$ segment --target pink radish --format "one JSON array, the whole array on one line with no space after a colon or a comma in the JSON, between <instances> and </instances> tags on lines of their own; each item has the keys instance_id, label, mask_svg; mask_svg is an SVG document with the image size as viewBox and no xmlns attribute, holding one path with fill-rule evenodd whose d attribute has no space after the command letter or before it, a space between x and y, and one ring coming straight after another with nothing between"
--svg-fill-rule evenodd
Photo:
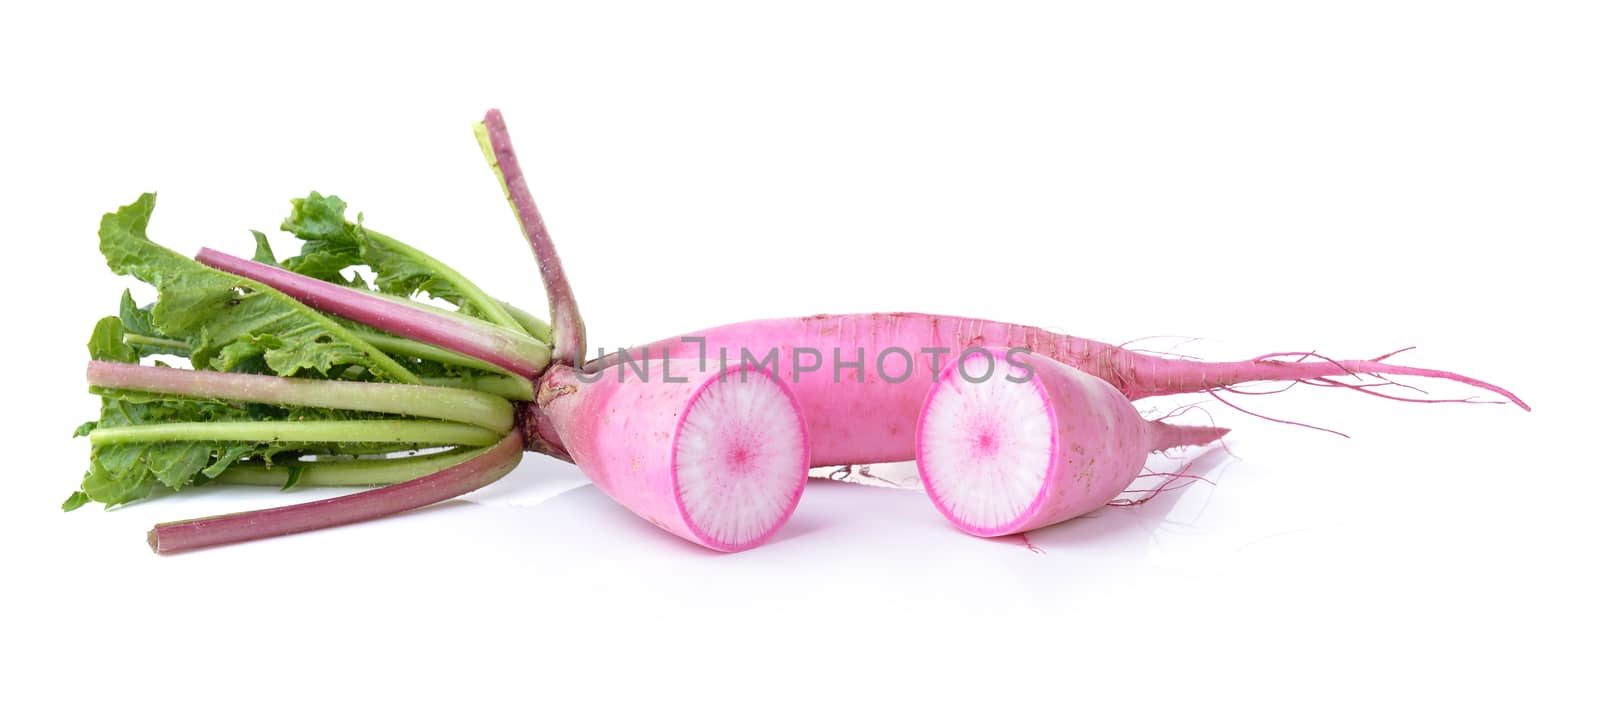
<instances>
[{"instance_id":1,"label":"pink radish","mask_svg":"<svg viewBox=\"0 0 1600 720\"><path fill-rule=\"evenodd\" d=\"M538 263L552 318L546 335L518 318L474 318L301 275L205 249L198 260L235 278L199 267L150 242L144 235L153 194L102 219L102 251L115 270L153 283L212 288L193 304L173 311L175 338L138 335L140 346L238 353L228 363L250 361L274 337L239 337L219 351L202 331L196 343L186 340L195 326L234 332L229 309L248 301L293 321L286 330L340 345L315 368L326 374L336 366L396 385L351 393L338 385L273 382L232 383L193 374L128 373L129 390L181 387L205 397L291 397L307 407L341 408L356 402L366 411L411 414L405 384L477 385L478 377L445 376L431 363L489 370L517 403L513 427L495 448L512 443L576 462L603 491L658 526L707 547L730 552L768 539L794 510L809 466L920 459L943 479L978 470L991 487L970 497L939 479L929 486L974 532L1010 532L1063 519L1101 505L1124 488L1148 450L1215 439L1216 430L1179 430L1138 420L1127 401L1153 395L1230 390L1245 382L1282 381L1347 388L1384 397L1385 374L1453 380L1498 394L1526 410L1528 406L1506 390L1461 375L1370 360L1336 361L1310 353L1282 353L1229 363L1168 359L1022 325L955 317L906 313L802 317L723 326L586 363L586 331L564 270L528 188L500 114L491 110L476 132ZM478 487L504 469L496 461L462 462L463 473L439 472L328 505L310 504L176 528L186 547L308 529L405 510ZM935 399L949 395L951 368L968 362L966 352L988 346L1038 354L1038 378L993 391L994 405L935 407L919 418L932 385ZM430 267L457 308L496 308L499 303L419 251L349 227L339 203L333 216L304 226L316 242L357 244L361 258L403 256L410 267ZM490 444L505 428L502 413L465 429L433 422L338 420L296 427L304 443L349 441L396 429L424 432L439 446ZM96 428L89 434L102 445L152 443L159 433L200 432L189 440L218 440L216 427ZM110 486L141 466L122 451L98 467L95 489ZM978 435L979 455L962 461L972 444L959 428L968 417L987 418L993 432ZM935 433L955 422L956 450L918 440L931 416ZM142 357L123 337L119 318L108 318L117 337L108 358ZM668 356L684 375L627 379ZM428 468L399 462L386 470L385 481L409 477ZM315 313L335 314L392 334L351 330ZM401 366L394 351L436 374L425 377ZM1086 429L1071 421L1078 411L1102 420ZM140 476L128 487L147 488L160 479ZM449 411L479 417L482 403ZM1367 375L1377 382L1334 380L1345 375ZM80 490L63 507L92 499Z\"/></svg>"},{"instance_id":2,"label":"pink radish","mask_svg":"<svg viewBox=\"0 0 1600 720\"><path fill-rule=\"evenodd\" d=\"M928 392L918 420L915 439L917 465L928 494L939 511L966 533L988 537L1022 532L1067 520L1105 505L1136 480L1150 452L1214 441L1227 433L1227 429L1179 426L1144 419L1119 390L1101 379L1048 358L1026 358L1027 372L1008 373L1004 360L1008 348L989 347L945 368Z\"/></svg>"},{"instance_id":3,"label":"pink radish","mask_svg":"<svg viewBox=\"0 0 1600 720\"><path fill-rule=\"evenodd\" d=\"M820 466L910 460L914 455L913 430L919 410L933 380L965 349L986 345L1019 348L1078 369L1106 381L1127 399L1182 393L1212 392L1255 381L1295 381L1325 385L1340 385L1377 395L1373 389L1330 379L1349 374L1413 376L1451 380L1496 393L1525 409L1529 406L1503 388L1453 373L1389 364L1379 360L1306 361L1317 357L1304 353L1271 355L1236 362L1206 362L1165 358L1024 325L966 318L912 313L829 315L753 321L716 327L602 357L586 366L610 375L631 372L623 360L674 358L703 359L713 368L726 361L762 364L791 384L806 414L813 442L812 461Z\"/></svg>"},{"instance_id":4,"label":"pink radish","mask_svg":"<svg viewBox=\"0 0 1600 720\"><path fill-rule=\"evenodd\" d=\"M766 541L792 515L806 482L810 448L805 419L787 384L762 371L733 366L725 371L696 372L690 363L655 364L661 373L619 381L616 376L586 377L566 366L555 366L541 379L539 406L530 408L559 439L562 449L601 490L646 520L678 536L718 551L739 551Z\"/></svg>"}]
</instances>

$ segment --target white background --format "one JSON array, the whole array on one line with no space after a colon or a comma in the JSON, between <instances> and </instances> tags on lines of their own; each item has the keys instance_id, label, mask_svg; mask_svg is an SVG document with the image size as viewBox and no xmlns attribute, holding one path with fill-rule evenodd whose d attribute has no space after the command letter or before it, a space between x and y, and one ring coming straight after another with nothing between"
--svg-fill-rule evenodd
<instances>
[{"instance_id":1,"label":"white background","mask_svg":"<svg viewBox=\"0 0 1600 720\"><path fill-rule=\"evenodd\" d=\"M1546 716L1591 714L1596 626L1593 433L1593 253L1600 228L1600 24L1586 3L1128 3L719 6L458 7L435 14L280 3L250 14L217 5L8 10L0 28L0 180L6 220L6 450L0 714L198 717L244 715L592 716L607 710L720 716L1113 715L1192 717L1476 712ZM1353 439L1265 422L1207 403L1236 456L1207 459L1209 484L1029 535L1043 553L956 533L918 492L813 482L793 520L771 545L731 557L698 550L620 511L567 466L531 457L503 482L460 502L365 525L173 557L152 556L141 536L150 523L315 497L228 487L110 511L58 512L86 464L87 442L66 437L96 409L82 385L83 341L128 282L107 272L94 243L99 216L149 189L161 192L151 236L185 253L206 245L248 254L250 227L273 231L295 195L340 193L376 227L432 251L495 293L534 309L543 304L533 264L468 128L490 106L502 107L582 303L594 345L618 346L741 319L829 312L909 310L1000 318L1118 342L1154 334L1206 338L1181 349L1223 360L1305 348L1359 357L1417 344L1411 360L1505 383L1535 407L1406 405L1310 387L1250 402L1253 411L1344 429Z\"/></svg>"}]
</instances>

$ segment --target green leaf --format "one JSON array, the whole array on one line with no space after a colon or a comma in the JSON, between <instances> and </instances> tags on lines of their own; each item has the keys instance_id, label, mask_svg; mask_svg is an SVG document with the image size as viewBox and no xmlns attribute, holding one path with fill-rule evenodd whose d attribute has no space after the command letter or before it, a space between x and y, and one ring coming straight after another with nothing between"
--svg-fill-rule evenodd
<instances>
[{"instance_id":1,"label":"green leaf","mask_svg":"<svg viewBox=\"0 0 1600 720\"><path fill-rule=\"evenodd\" d=\"M87 494L81 491L75 491L62 503L61 508L64 512L69 512L77 509L90 501L90 499Z\"/></svg>"},{"instance_id":2,"label":"green leaf","mask_svg":"<svg viewBox=\"0 0 1600 720\"><path fill-rule=\"evenodd\" d=\"M301 479L305 471L304 465L297 465L289 468L287 479L280 489L286 491L291 489L297 485Z\"/></svg>"},{"instance_id":3,"label":"green leaf","mask_svg":"<svg viewBox=\"0 0 1600 720\"><path fill-rule=\"evenodd\" d=\"M237 350L225 357L223 349L243 338L263 351L259 354L272 372L284 376L309 373L327 377L333 368L346 365L364 366L377 377L413 383L418 379L395 362L330 319L264 285L212 269L150 241L146 233L156 196L147 193L131 204L103 217L100 230L100 248L113 272L132 275L156 287L160 296L149 314L153 327L165 337L186 338L192 345L191 362L197 368L227 369L238 364L242 354ZM265 348L267 337L273 338L276 346Z\"/></svg>"},{"instance_id":4,"label":"green leaf","mask_svg":"<svg viewBox=\"0 0 1600 720\"><path fill-rule=\"evenodd\" d=\"M211 464L211 448L201 443L165 443L150 446L146 454L148 464L160 483L172 489L177 489L189 483L194 476Z\"/></svg>"},{"instance_id":5,"label":"green leaf","mask_svg":"<svg viewBox=\"0 0 1600 720\"><path fill-rule=\"evenodd\" d=\"M120 319L109 315L96 323L87 346L92 359L96 360L129 363L137 363L140 357L138 352L124 341L124 328Z\"/></svg>"},{"instance_id":6,"label":"green leaf","mask_svg":"<svg viewBox=\"0 0 1600 720\"><path fill-rule=\"evenodd\" d=\"M305 198L291 200L292 209L290 215L282 224L282 229L290 232L308 243L318 243L303 250L314 249L346 250L359 258L359 239L355 227L345 220L347 204L338 196L326 196L312 190Z\"/></svg>"},{"instance_id":7,"label":"green leaf","mask_svg":"<svg viewBox=\"0 0 1600 720\"><path fill-rule=\"evenodd\" d=\"M337 197L325 197L313 191L307 198L292 200L291 216L283 222L281 228L292 233L304 242L299 255L285 259L281 264L285 268L304 275L344 285L353 284L342 276L342 271L349 267L366 264L362 257L361 240L353 225L348 227L344 219L345 203Z\"/></svg>"},{"instance_id":8,"label":"green leaf","mask_svg":"<svg viewBox=\"0 0 1600 720\"><path fill-rule=\"evenodd\" d=\"M126 332L149 336L159 336L148 308L141 308L134 301L130 291L125 289L120 301L119 316Z\"/></svg>"},{"instance_id":9,"label":"green leaf","mask_svg":"<svg viewBox=\"0 0 1600 720\"><path fill-rule=\"evenodd\" d=\"M84 479L81 489L90 499L108 505L122 504L148 496L156 484L155 476L141 460L146 446L129 444L99 448L92 456L90 469Z\"/></svg>"},{"instance_id":10,"label":"green leaf","mask_svg":"<svg viewBox=\"0 0 1600 720\"><path fill-rule=\"evenodd\" d=\"M172 355L188 357L191 351L189 343L181 339L164 337L156 327L149 307L139 307L133 300L130 292L125 290L121 299L118 316L123 325L124 339L141 357L156 355Z\"/></svg>"},{"instance_id":11,"label":"green leaf","mask_svg":"<svg viewBox=\"0 0 1600 720\"><path fill-rule=\"evenodd\" d=\"M96 424L98 428L113 428L167 422L234 421L261 419L276 419L286 411L269 406L250 404L232 404L220 401L157 395L138 391L101 388L96 387L91 390L102 397L101 419Z\"/></svg>"},{"instance_id":12,"label":"green leaf","mask_svg":"<svg viewBox=\"0 0 1600 720\"><path fill-rule=\"evenodd\" d=\"M242 444L233 444L226 447L213 462L201 471L204 476L214 479L236 462L252 451L249 446Z\"/></svg>"},{"instance_id":13,"label":"green leaf","mask_svg":"<svg viewBox=\"0 0 1600 720\"><path fill-rule=\"evenodd\" d=\"M255 239L256 246L252 259L256 262L277 266L278 263L268 240L265 234L256 230L250 230Z\"/></svg>"},{"instance_id":14,"label":"green leaf","mask_svg":"<svg viewBox=\"0 0 1600 720\"><path fill-rule=\"evenodd\" d=\"M186 486L203 484L222 474L234 463L253 458L269 465L278 457L299 458L307 456L368 455L416 449L408 445L392 443L267 443L197 441L187 442L100 444L91 450L91 465L81 488L87 499L113 506L144 498L160 486L179 491ZM95 423L86 423L77 429L85 435L94 429L181 422L274 420L307 421L357 421L389 417L378 413L341 410L242 403L155 394L141 391L96 387L91 389L102 397L101 419Z\"/></svg>"},{"instance_id":15,"label":"green leaf","mask_svg":"<svg viewBox=\"0 0 1600 720\"><path fill-rule=\"evenodd\" d=\"M156 197L149 194L103 218L99 243L109 266L119 274L132 275L156 287L158 300L140 308L125 291L117 315L97 322L88 347L93 358L137 363L141 353L189 354L194 367L216 370L418 382L408 365L444 375L463 371L426 361L390 358L341 321L321 314L268 287L206 267L149 240L146 230ZM61 506L68 511L93 500L111 506L137 501L160 489L177 490L209 482L239 462L268 467L277 459L384 454L419 448L395 443L344 443L325 440L316 443L188 441L92 444L89 467L80 486ZM232 402L92 386L101 399L100 419L79 425L74 436L88 435L100 429L181 422L316 421L363 421L388 416L364 412ZM271 261L271 251L263 234L257 233L257 260ZM338 245L329 243L326 257L338 256ZM325 231L334 216L327 216L321 226ZM340 203L336 220L344 225Z\"/></svg>"},{"instance_id":16,"label":"green leaf","mask_svg":"<svg viewBox=\"0 0 1600 720\"><path fill-rule=\"evenodd\" d=\"M209 443L179 442L180 443L121 444L98 447L92 454L91 468L84 480L81 490L89 499L109 506L127 503L146 497L159 485L176 490L192 483L196 476L209 463L213 449Z\"/></svg>"},{"instance_id":17,"label":"green leaf","mask_svg":"<svg viewBox=\"0 0 1600 720\"><path fill-rule=\"evenodd\" d=\"M278 337L269 335L252 335L239 338L221 349L217 358L213 359L211 365L215 370L230 371L245 367L249 360L259 357L264 358L268 352L282 348L282 342ZM324 373L329 377L338 377L338 366L328 368Z\"/></svg>"},{"instance_id":18,"label":"green leaf","mask_svg":"<svg viewBox=\"0 0 1600 720\"><path fill-rule=\"evenodd\" d=\"M376 274L375 283L380 292L405 297L423 293L455 305L465 314L495 323L520 333L527 332L502 306L457 272L425 253L390 237L366 228L360 218L354 224L345 219L347 204L338 197L311 192L304 198L292 200L292 211L281 227L304 241L300 255L283 260L284 267L299 273L338 283L365 286L358 273L351 282L342 278L342 270L365 264Z\"/></svg>"}]
</instances>

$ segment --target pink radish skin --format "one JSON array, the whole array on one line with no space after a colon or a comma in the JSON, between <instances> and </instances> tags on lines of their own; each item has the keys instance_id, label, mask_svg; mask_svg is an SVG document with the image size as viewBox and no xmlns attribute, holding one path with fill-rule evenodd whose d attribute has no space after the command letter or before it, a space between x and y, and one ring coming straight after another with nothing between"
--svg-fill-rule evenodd
<instances>
[{"instance_id":1,"label":"pink radish skin","mask_svg":"<svg viewBox=\"0 0 1600 720\"><path fill-rule=\"evenodd\" d=\"M1357 372L1448 379L1496 393L1527 410L1527 405L1505 389L1453 373L1361 360L1330 362L1290 362L1267 358L1230 362L1206 362L1163 358L1024 325L957 317L909 313L826 315L744 322L690 333L629 350L636 363L647 351L656 366L664 351L676 358L698 358L703 348L710 368L716 368L724 352L730 364L741 362L741 350L749 350L748 362L760 363L770 350L777 349L776 374L791 385L805 413L812 438L812 461L819 466L911 460L915 453L913 434L919 409L939 369L951 364L956 353L970 347L990 345L1025 348L1040 356L1059 361L1107 381L1127 399L1214 390L1254 381L1319 379ZM901 348L910 353L915 367L904 382L885 382L876 369L878 355L888 348ZM811 348L821 352L821 369L795 374L794 348ZM613 353L589 364L590 369L606 368L607 376L616 376L619 357ZM884 360L889 377L904 375L904 357L893 352ZM858 349L865 360L864 372L843 365L856 362ZM924 347L942 350L938 366ZM834 382L836 351L841 362L839 383ZM686 343L685 337L705 340Z\"/></svg>"},{"instance_id":2,"label":"pink radish skin","mask_svg":"<svg viewBox=\"0 0 1600 720\"><path fill-rule=\"evenodd\" d=\"M1138 477L1150 452L1189 445L1203 445L1224 436L1226 429L1171 425L1144 419L1121 392L1107 382L1066 365L1041 357L1026 358L1034 373L1025 383L1006 380L1005 348L990 347L1001 369L983 381L986 362L969 356L965 378L954 362L944 370L924 400L916 431L916 463L930 499L950 521L969 534L990 537L1028 531L1082 515L1110 502Z\"/></svg>"},{"instance_id":3,"label":"pink radish skin","mask_svg":"<svg viewBox=\"0 0 1600 720\"><path fill-rule=\"evenodd\" d=\"M645 381L631 375L621 382L614 373L590 380L564 365L555 366L541 379L536 425L558 437L562 448L597 487L636 514L668 532L714 550L732 552L756 546L767 540L794 512L808 475L810 442L804 417L793 393L785 383L758 369L696 372L694 363L674 363L669 372L674 380L688 378L683 382L668 382L659 370Z\"/></svg>"}]
</instances>

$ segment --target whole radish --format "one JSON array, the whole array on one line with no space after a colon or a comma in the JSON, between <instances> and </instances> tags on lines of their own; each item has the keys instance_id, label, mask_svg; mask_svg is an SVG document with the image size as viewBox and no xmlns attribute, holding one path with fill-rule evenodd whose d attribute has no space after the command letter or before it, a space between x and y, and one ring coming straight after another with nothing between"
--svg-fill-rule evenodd
<instances>
[{"instance_id":1,"label":"whole radish","mask_svg":"<svg viewBox=\"0 0 1600 720\"><path fill-rule=\"evenodd\" d=\"M113 504L143 497L159 483L175 488L212 481L396 485L396 490L197 523L182 544L189 547L339 524L415 507L479 487L506 471L505 455L510 444L576 462L603 490L646 519L686 539L719 550L745 549L769 537L791 512L804 481L803 467L908 460L918 456L919 413L931 388L985 347L1036 355L1046 384L1082 374L1110 389L1126 415L1128 400L1156 395L1227 390L1248 382L1285 381L1346 388L1382 397L1387 374L1446 379L1491 391L1526 409L1527 405L1504 389L1454 373L1397 365L1387 359L1335 361L1312 353L1281 353L1228 363L1172 359L1011 323L918 313L826 315L739 322L588 360L585 328L569 281L527 186L500 113L491 110L475 131L538 263L549 304L549 325L506 305L425 253L346 219L342 200L312 193L283 226L305 242L301 255L279 263L258 232L257 262L203 249L196 264L150 242L145 235L153 194L102 218L101 247L113 269L157 286L160 298L152 312L133 306L97 325L90 351L97 360L130 363L155 352L177 352L197 368L174 373L110 372L102 421L84 424L93 446L91 472L62 506L69 510L92 500ZM1127 462L1153 448L1196 440L1156 427L1123 432ZM420 447L442 450L425 458L320 462L323 455L384 453ZM264 373L311 382L240 382L211 376L231 372ZM304 420L288 435L258 420L286 415ZM194 399L155 407L151 392L173 392L175 387ZM461 393L494 393L516 405L507 429L503 404ZM421 291L456 307L454 312L413 301ZM265 398L289 406L272 411L240 407ZM372 286L356 271L365 264L377 278ZM1137 432L1152 433L1149 446L1130 440ZM729 384L732 371L752 382ZM394 419L410 414L438 421Z\"/></svg>"},{"instance_id":2,"label":"whole radish","mask_svg":"<svg viewBox=\"0 0 1600 720\"><path fill-rule=\"evenodd\" d=\"M1526 409L1528 405L1501 387L1449 372L1395 365L1374 360L1313 360L1305 353L1273 355L1233 362L1207 362L1161 357L1025 325L959 317L913 313L878 313L870 314L828 315L749 321L694 332L603 356L586 366L593 371L625 376L647 361L657 363L665 356L715 367L738 362L763 365L791 384L808 419L813 444L811 461L820 466L911 460L914 454L913 426L930 385L960 354L981 346L1002 346L1063 363L1109 383L1126 399L1219 390L1254 381L1304 381L1330 385L1342 384L1332 378L1352 374L1412 376L1447 379L1493 392Z\"/></svg>"},{"instance_id":3,"label":"whole radish","mask_svg":"<svg viewBox=\"0 0 1600 720\"><path fill-rule=\"evenodd\" d=\"M1124 491L1139 476L1149 453L1182 446L1207 444L1227 434L1227 429L1171 425L1143 418L1119 390L1099 378L1045 357L1020 358L1015 364L1004 362L1008 348L986 347L945 368L926 396L916 425L916 464L930 499L947 518L965 532L986 537L1022 532L1064 521L1099 508Z\"/></svg>"}]
</instances>

